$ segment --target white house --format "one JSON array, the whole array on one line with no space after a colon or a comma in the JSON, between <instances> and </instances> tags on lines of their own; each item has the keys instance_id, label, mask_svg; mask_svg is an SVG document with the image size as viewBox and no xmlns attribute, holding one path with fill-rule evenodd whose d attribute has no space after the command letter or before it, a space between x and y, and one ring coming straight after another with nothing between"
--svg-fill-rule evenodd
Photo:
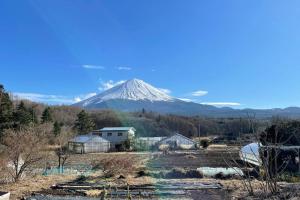
<instances>
[{"instance_id":1,"label":"white house","mask_svg":"<svg viewBox=\"0 0 300 200\"><path fill-rule=\"evenodd\" d=\"M110 149L120 149L121 145L123 145L125 142L132 141L135 136L136 129L132 127L106 127L99 130L96 130L92 132L93 135L97 135L107 140L111 143L110 147L112 148Z\"/></svg>"}]
</instances>

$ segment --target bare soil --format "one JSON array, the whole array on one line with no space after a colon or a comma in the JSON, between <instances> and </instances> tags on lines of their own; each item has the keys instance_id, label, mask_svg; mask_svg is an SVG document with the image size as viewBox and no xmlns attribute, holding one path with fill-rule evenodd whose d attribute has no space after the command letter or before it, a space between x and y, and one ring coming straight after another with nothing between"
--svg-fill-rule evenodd
<instances>
[{"instance_id":1,"label":"bare soil","mask_svg":"<svg viewBox=\"0 0 300 200\"><path fill-rule=\"evenodd\" d=\"M124 157L124 155L128 156L128 159L138 158L140 166L138 168L155 171L159 172L168 169L178 168L193 169L200 167L227 167L226 162L238 157L238 151L232 148L229 152L227 147L222 148L218 148L191 152L186 151L172 152L166 155L165 155L160 152L146 153L139 153L135 152L129 153L108 153L86 154L77 154L70 157L66 164L69 166L86 165L90 165L96 161L97 161L114 156ZM5 191L10 191L12 199L19 199L23 197L39 191L47 190L51 192L50 187L55 184L70 182L76 183L77 175L70 175L66 176L62 175L42 176L37 176L31 177L16 183L4 185L0 185L0 190ZM227 191L233 191L237 194L237 191L244 191L240 181L236 180L219 180L202 178L203 179L185 179L171 180L173 181L183 183L220 183L224 186L224 190L216 189L193 190L189 195L190 199L231 199L230 195ZM155 185L162 180L147 176L137 177L136 171L122 179L118 179L118 177L110 179L104 179L99 173L91 174L86 183L94 184L99 183L104 181L112 186L119 185L119 186L128 184L132 186L147 185ZM47 161L53 166L57 166L57 158L54 153L50 153ZM46 164L41 164L36 167L38 168L43 168Z\"/></svg>"}]
</instances>

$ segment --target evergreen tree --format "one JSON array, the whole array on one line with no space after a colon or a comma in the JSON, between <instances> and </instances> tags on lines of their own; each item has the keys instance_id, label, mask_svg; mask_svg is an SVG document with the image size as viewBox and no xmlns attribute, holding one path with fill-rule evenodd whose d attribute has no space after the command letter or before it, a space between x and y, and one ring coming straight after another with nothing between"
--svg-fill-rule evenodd
<instances>
[{"instance_id":1,"label":"evergreen tree","mask_svg":"<svg viewBox=\"0 0 300 200\"><path fill-rule=\"evenodd\" d=\"M11 100L10 99L9 94L5 91L4 86L0 84L0 139L4 129L9 128L13 125L12 121L13 113L13 105Z\"/></svg>"},{"instance_id":2,"label":"evergreen tree","mask_svg":"<svg viewBox=\"0 0 300 200\"><path fill-rule=\"evenodd\" d=\"M56 136L60 135L61 131L61 128L63 124L56 121L55 122L53 125L53 134Z\"/></svg>"},{"instance_id":3,"label":"evergreen tree","mask_svg":"<svg viewBox=\"0 0 300 200\"><path fill-rule=\"evenodd\" d=\"M87 133L93 130L95 126L94 122L93 121L88 114L89 113L86 113L83 109L77 116L77 120L76 120L74 128L80 133Z\"/></svg>"},{"instance_id":4,"label":"evergreen tree","mask_svg":"<svg viewBox=\"0 0 300 200\"><path fill-rule=\"evenodd\" d=\"M42 114L41 120L43 120L40 122L44 123L51 122L53 121L50 107L46 107Z\"/></svg>"},{"instance_id":5,"label":"evergreen tree","mask_svg":"<svg viewBox=\"0 0 300 200\"><path fill-rule=\"evenodd\" d=\"M28 109L31 115L31 121L35 124L39 123L38 122L38 118L35 110L34 107L32 107Z\"/></svg>"},{"instance_id":6,"label":"evergreen tree","mask_svg":"<svg viewBox=\"0 0 300 200\"><path fill-rule=\"evenodd\" d=\"M32 116L32 112L27 108L26 107L23 101L21 101L13 115L14 117L15 127L20 128L18 127L24 126L28 126L29 124L34 122L34 120Z\"/></svg>"}]
</instances>

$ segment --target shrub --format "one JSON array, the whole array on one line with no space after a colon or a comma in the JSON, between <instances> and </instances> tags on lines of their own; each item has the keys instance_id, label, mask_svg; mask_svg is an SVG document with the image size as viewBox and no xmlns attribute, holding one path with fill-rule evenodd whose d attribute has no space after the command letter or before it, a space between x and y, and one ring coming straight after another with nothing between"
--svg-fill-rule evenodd
<instances>
[{"instance_id":1,"label":"shrub","mask_svg":"<svg viewBox=\"0 0 300 200\"><path fill-rule=\"evenodd\" d=\"M158 173L149 173L150 176L156 178L176 179L191 178L203 178L203 175L200 171L196 170L187 170L187 171L181 168L175 168L167 172L162 172L162 171Z\"/></svg>"},{"instance_id":2,"label":"shrub","mask_svg":"<svg viewBox=\"0 0 300 200\"><path fill-rule=\"evenodd\" d=\"M179 178L185 178L186 176L186 171L183 169L179 168L175 168L173 169L169 172L166 174L166 178L172 178L170 179L174 178L176 179Z\"/></svg>"},{"instance_id":3,"label":"shrub","mask_svg":"<svg viewBox=\"0 0 300 200\"><path fill-rule=\"evenodd\" d=\"M282 181L284 181L290 183L296 183L300 182L300 177L296 175L288 173L284 173L278 178Z\"/></svg>"},{"instance_id":4,"label":"shrub","mask_svg":"<svg viewBox=\"0 0 300 200\"><path fill-rule=\"evenodd\" d=\"M87 177L82 175L78 177L75 181L77 183L84 183L87 179Z\"/></svg>"},{"instance_id":5,"label":"shrub","mask_svg":"<svg viewBox=\"0 0 300 200\"><path fill-rule=\"evenodd\" d=\"M200 171L196 170L188 170L186 173L186 177L189 178L203 178L203 175Z\"/></svg>"},{"instance_id":6,"label":"shrub","mask_svg":"<svg viewBox=\"0 0 300 200\"><path fill-rule=\"evenodd\" d=\"M226 179L230 179L234 176L230 174L225 175L223 172L218 172L220 173L215 174L214 178L216 179L220 179L224 180Z\"/></svg>"},{"instance_id":7,"label":"shrub","mask_svg":"<svg viewBox=\"0 0 300 200\"><path fill-rule=\"evenodd\" d=\"M102 166L102 167L104 174L105 177L111 177L122 174L124 176L125 176L133 172L136 168L136 159L128 156L115 156L113 157L106 158L100 161L99 165Z\"/></svg>"},{"instance_id":8,"label":"shrub","mask_svg":"<svg viewBox=\"0 0 300 200\"><path fill-rule=\"evenodd\" d=\"M137 172L137 177L150 176L149 172L145 170L141 170Z\"/></svg>"},{"instance_id":9,"label":"shrub","mask_svg":"<svg viewBox=\"0 0 300 200\"><path fill-rule=\"evenodd\" d=\"M205 149L209 146L209 140L208 139L204 139L200 141L201 146Z\"/></svg>"}]
</instances>

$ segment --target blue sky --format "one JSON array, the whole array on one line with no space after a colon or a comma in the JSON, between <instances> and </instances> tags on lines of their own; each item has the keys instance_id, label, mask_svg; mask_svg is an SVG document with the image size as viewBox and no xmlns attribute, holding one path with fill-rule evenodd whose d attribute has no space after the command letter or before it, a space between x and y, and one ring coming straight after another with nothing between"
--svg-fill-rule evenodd
<instances>
[{"instance_id":1,"label":"blue sky","mask_svg":"<svg viewBox=\"0 0 300 200\"><path fill-rule=\"evenodd\" d=\"M204 1L200 0L109 0L105 1L97 0L1 0L0 5L0 81L9 91L31 99L52 103L63 103L68 104L100 92L123 80L138 78L160 88L168 89L172 96L189 99L199 102L220 105L228 105L237 108L265 108L295 106L300 106L300 1L252 0L231 1L215 0Z\"/></svg>"}]
</instances>

